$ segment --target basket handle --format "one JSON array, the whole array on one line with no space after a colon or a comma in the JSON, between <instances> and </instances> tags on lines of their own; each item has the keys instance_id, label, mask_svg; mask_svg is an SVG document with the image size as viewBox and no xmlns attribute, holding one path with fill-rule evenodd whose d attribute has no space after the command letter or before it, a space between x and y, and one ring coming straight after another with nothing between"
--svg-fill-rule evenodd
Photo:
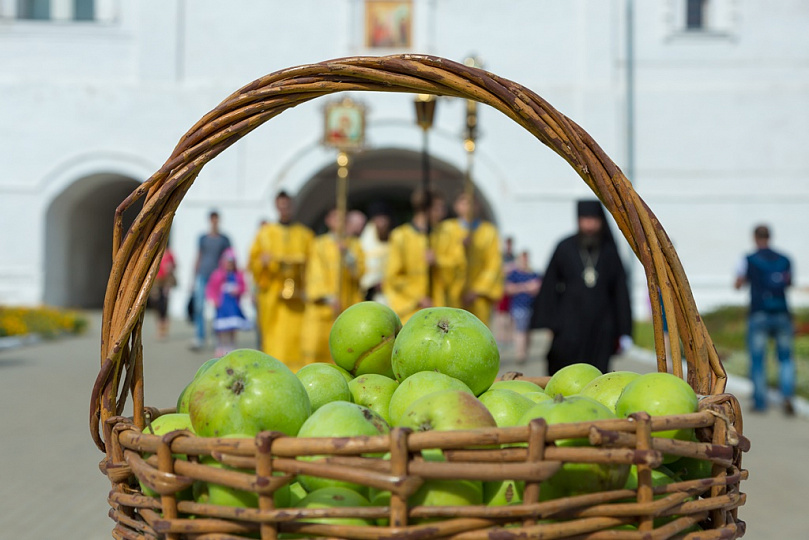
<instances>
[{"instance_id":1,"label":"basket handle","mask_svg":"<svg viewBox=\"0 0 809 540\"><path fill-rule=\"evenodd\" d=\"M614 162L583 129L529 89L488 72L440 57L407 54L382 57L350 57L290 68L267 75L238 90L200 119L181 139L165 164L116 209L112 268L105 297L101 341L101 369L91 392L90 433L101 450L106 448L100 429L108 419L120 414L128 394L132 394L136 425L142 426L143 392L141 329L146 300L157 270L176 209L204 165L245 135L283 111L320 96L346 91L373 91L419 93L466 98L489 105L515 121L568 162L610 212L644 268L652 307L658 371L668 371L662 331L662 309L667 313L671 335L681 338L688 367L688 383L700 394L722 394L727 376L698 312L688 282L673 245L657 219ZM140 198L145 198L142 210L124 234L122 213ZM672 358L681 358L680 340L671 339ZM680 361L674 361L670 371L683 378Z\"/></svg>"}]
</instances>

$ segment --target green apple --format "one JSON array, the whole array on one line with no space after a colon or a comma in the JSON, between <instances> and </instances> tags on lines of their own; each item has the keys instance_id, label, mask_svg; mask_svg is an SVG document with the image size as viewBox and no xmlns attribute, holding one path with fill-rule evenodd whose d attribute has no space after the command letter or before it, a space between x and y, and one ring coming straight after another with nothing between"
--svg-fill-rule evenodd
<instances>
[{"instance_id":1,"label":"green apple","mask_svg":"<svg viewBox=\"0 0 809 540\"><path fill-rule=\"evenodd\" d=\"M541 483L540 489L539 502L543 502L558 499L567 496L567 492L546 481Z\"/></svg>"},{"instance_id":2,"label":"green apple","mask_svg":"<svg viewBox=\"0 0 809 540\"><path fill-rule=\"evenodd\" d=\"M188 383L179 396L177 403L176 412L181 413L188 413L192 386L197 379L214 364L221 358L216 357L208 360L201 365L196 372L192 381Z\"/></svg>"},{"instance_id":3,"label":"green apple","mask_svg":"<svg viewBox=\"0 0 809 540\"><path fill-rule=\"evenodd\" d=\"M655 469L652 469L652 487L657 487L681 481L672 471L664 466L661 466ZM631 465L624 488L634 490L638 489L638 474L636 465ZM657 499L661 498L666 495L659 495L654 498Z\"/></svg>"},{"instance_id":4,"label":"green apple","mask_svg":"<svg viewBox=\"0 0 809 540\"><path fill-rule=\"evenodd\" d=\"M544 392L527 392L521 395L529 399L535 403L539 403L543 401L548 401L553 399L552 397Z\"/></svg>"},{"instance_id":5,"label":"green apple","mask_svg":"<svg viewBox=\"0 0 809 540\"><path fill-rule=\"evenodd\" d=\"M345 379L347 383L350 383L353 379L354 378L350 372L338 365L334 364L333 367L341 373Z\"/></svg>"},{"instance_id":6,"label":"green apple","mask_svg":"<svg viewBox=\"0 0 809 540\"><path fill-rule=\"evenodd\" d=\"M161 415L145 426L143 433L147 434L160 436L165 435L174 431L185 430L195 433L188 413L169 413ZM143 494L158 498L159 494L139 481ZM178 493L178 498L182 500L191 500L191 489L189 488ZM176 459L187 460L187 456L183 454L175 454L172 456ZM152 454L145 454L143 458L147 458Z\"/></svg>"},{"instance_id":7,"label":"green apple","mask_svg":"<svg viewBox=\"0 0 809 540\"><path fill-rule=\"evenodd\" d=\"M289 485L289 491L290 497L289 506L293 507L297 506L298 502L304 498L308 494L299 482L294 482Z\"/></svg>"},{"instance_id":8,"label":"green apple","mask_svg":"<svg viewBox=\"0 0 809 540\"><path fill-rule=\"evenodd\" d=\"M490 386L489 390L500 389L510 390L522 394L532 392L540 392L544 393L544 390L538 385L530 381L517 379L507 380L496 381Z\"/></svg>"},{"instance_id":9,"label":"green apple","mask_svg":"<svg viewBox=\"0 0 809 540\"><path fill-rule=\"evenodd\" d=\"M464 390L445 390L423 396L411 404L400 418L400 426L410 428L416 431L426 431L435 430L439 431L472 429L497 426L496 421L484 404L474 396Z\"/></svg>"},{"instance_id":10,"label":"green apple","mask_svg":"<svg viewBox=\"0 0 809 540\"><path fill-rule=\"evenodd\" d=\"M366 374L353 379L348 385L354 403L367 407L379 414L390 424L391 420L389 412L389 407L392 396L399 385L396 381L388 377L377 374Z\"/></svg>"},{"instance_id":11,"label":"green apple","mask_svg":"<svg viewBox=\"0 0 809 540\"><path fill-rule=\"evenodd\" d=\"M348 437L381 435L389 433L389 425L380 415L368 408L357 404L343 401L335 401L326 404L315 411L305 422L298 433L298 437ZM310 493L321 488L337 486L348 488L364 495L367 495L367 488L356 484L330 479L301 475L297 478L305 490ZM322 456L303 456L298 459L310 461L318 459Z\"/></svg>"},{"instance_id":12,"label":"green apple","mask_svg":"<svg viewBox=\"0 0 809 540\"><path fill-rule=\"evenodd\" d=\"M370 502L372 507L390 507L391 495L390 491L377 491L372 494ZM383 518L378 518L375 522L377 526L385 527L389 525L389 520L388 516Z\"/></svg>"},{"instance_id":13,"label":"green apple","mask_svg":"<svg viewBox=\"0 0 809 540\"><path fill-rule=\"evenodd\" d=\"M651 479L653 488L662 486L681 481L682 480L665 467L662 466L651 471ZM629 473L624 488L634 490L638 489L638 474L636 465L631 465ZM666 517L659 517L654 519L654 527L660 527L673 520L676 516L668 516ZM654 497L655 500L660 499L667 495L661 494ZM629 499L621 502L635 502L635 499Z\"/></svg>"},{"instance_id":14,"label":"green apple","mask_svg":"<svg viewBox=\"0 0 809 540\"><path fill-rule=\"evenodd\" d=\"M685 480L693 480L711 477L712 471L712 462L705 460L689 457L682 457L672 462L667 467L673 472L671 473Z\"/></svg>"},{"instance_id":15,"label":"green apple","mask_svg":"<svg viewBox=\"0 0 809 540\"><path fill-rule=\"evenodd\" d=\"M409 498L408 503L413 506L454 506L477 505L483 504L483 490L481 481L461 480L451 480L429 479ZM421 520L413 520L417 522Z\"/></svg>"},{"instance_id":16,"label":"green apple","mask_svg":"<svg viewBox=\"0 0 809 540\"><path fill-rule=\"evenodd\" d=\"M602 375L602 372L594 366L586 363L577 363L563 367L554 374L548 382L544 392L553 397L559 394L566 396L570 396L578 393L592 380Z\"/></svg>"},{"instance_id":17,"label":"green apple","mask_svg":"<svg viewBox=\"0 0 809 540\"><path fill-rule=\"evenodd\" d=\"M469 480L453 480L427 479L408 500L408 506L456 506L479 505L483 504L483 489L482 482ZM442 452L435 450L422 451L423 458L427 461L444 461L445 459ZM434 521L437 519L415 519L413 524ZM470 400L475 398L469 395Z\"/></svg>"},{"instance_id":18,"label":"green apple","mask_svg":"<svg viewBox=\"0 0 809 540\"><path fill-rule=\"evenodd\" d=\"M243 434L253 436L262 431L277 431L294 437L311 412L311 405L305 387L290 369L280 361L259 351L247 349L237 349L224 356L199 377L194 385L190 401L189 412L195 432L204 437L218 437L230 434Z\"/></svg>"},{"instance_id":19,"label":"green apple","mask_svg":"<svg viewBox=\"0 0 809 540\"><path fill-rule=\"evenodd\" d=\"M487 481L483 482L483 503L489 506L503 506L522 503L524 487L524 482L519 482L512 480L505 480L503 481Z\"/></svg>"},{"instance_id":20,"label":"green apple","mask_svg":"<svg viewBox=\"0 0 809 540\"><path fill-rule=\"evenodd\" d=\"M164 435L173 431L182 430L194 431L189 414L185 413L169 413L160 415L151 422L144 428L143 433L157 435Z\"/></svg>"},{"instance_id":21,"label":"green apple","mask_svg":"<svg viewBox=\"0 0 809 540\"><path fill-rule=\"evenodd\" d=\"M298 502L296 508L313 508L360 507L365 507L370 505L367 499L355 491L342 487L325 487L311 492ZM373 520L358 518L309 518L300 520L312 523L319 523L341 525L357 525L361 526L370 525L374 525Z\"/></svg>"},{"instance_id":22,"label":"green apple","mask_svg":"<svg viewBox=\"0 0 809 540\"><path fill-rule=\"evenodd\" d=\"M490 389L479 396L479 400L483 403L495 419L498 427L516 426L524 413L536 404L533 401L511 390L497 389Z\"/></svg>"},{"instance_id":23,"label":"green apple","mask_svg":"<svg viewBox=\"0 0 809 540\"><path fill-rule=\"evenodd\" d=\"M479 481L436 480L432 479L424 482L408 501L408 506L455 506L479 504L483 503L483 483ZM387 491L380 491L371 489L371 500L372 506L390 506L391 493ZM440 449L427 449L421 451L422 458L426 461L445 461L445 457ZM382 518L376 521L378 526L388 526L388 518ZM415 519L413 523L420 523L433 521L428 519ZM498 495L493 494L493 498Z\"/></svg>"},{"instance_id":24,"label":"green apple","mask_svg":"<svg viewBox=\"0 0 809 540\"><path fill-rule=\"evenodd\" d=\"M582 388L579 394L588 397L592 398L604 405L614 412L616 403L623 390L628 383L640 376L638 373L627 371L618 371L605 374L595 378Z\"/></svg>"},{"instance_id":25,"label":"green apple","mask_svg":"<svg viewBox=\"0 0 809 540\"><path fill-rule=\"evenodd\" d=\"M334 401L351 401L351 394L349 386L344 377L333 365L324 363L313 363L300 368L296 375L307 391L313 412L327 403Z\"/></svg>"},{"instance_id":26,"label":"green apple","mask_svg":"<svg viewBox=\"0 0 809 540\"><path fill-rule=\"evenodd\" d=\"M414 374L400 382L390 399L389 406L389 415L393 425L398 425L401 417L409 405L424 396L434 392L453 389L465 391L471 394L472 390L463 382L448 375L435 371L422 371Z\"/></svg>"},{"instance_id":27,"label":"green apple","mask_svg":"<svg viewBox=\"0 0 809 540\"><path fill-rule=\"evenodd\" d=\"M193 486L194 500L199 503L246 508L258 508L259 498L257 493L211 482L196 481ZM274 492L273 497L276 508L285 508L290 506L290 485L285 485ZM236 468L225 465L208 455L200 457L201 464L217 468L251 474L256 474L253 470ZM225 438L250 438L242 435L227 435Z\"/></svg>"},{"instance_id":28,"label":"green apple","mask_svg":"<svg viewBox=\"0 0 809 540\"><path fill-rule=\"evenodd\" d=\"M628 465L569 462L563 464L562 468L545 483L550 486L549 495L555 492L567 496L623 488L628 472ZM563 397L558 395L552 400L538 403L525 413L520 421L520 425L528 425L533 418L544 418L549 425L562 423L585 422L603 419L613 419L617 416L605 406L590 398L581 396ZM556 440L556 446L589 446L588 438L577 439Z\"/></svg>"},{"instance_id":29,"label":"green apple","mask_svg":"<svg viewBox=\"0 0 809 540\"><path fill-rule=\"evenodd\" d=\"M615 413L620 417L626 417L635 412L645 411L652 416L674 415L698 412L698 399L696 394L687 382L672 374L666 373L648 373L640 376L627 384L616 403ZM684 440L691 440L694 435L694 429L679 429L652 433L653 437L670 438ZM664 458L664 462L670 462L676 460L670 458Z\"/></svg>"},{"instance_id":30,"label":"green apple","mask_svg":"<svg viewBox=\"0 0 809 540\"><path fill-rule=\"evenodd\" d=\"M499 371L500 357L496 342L488 327L467 310L445 307L437 307L420 310L409 319L395 340L391 361L396 380L401 381L416 373L426 371L437 371L463 381L476 396L487 390L494 381Z\"/></svg>"},{"instance_id":31,"label":"green apple","mask_svg":"<svg viewBox=\"0 0 809 540\"><path fill-rule=\"evenodd\" d=\"M335 363L355 376L372 373L393 377L391 366L391 353L395 339L402 327L401 321L394 311L385 305L375 302L368 301L355 304L349 307L338 316L332 326L329 337L329 348Z\"/></svg>"}]
</instances>

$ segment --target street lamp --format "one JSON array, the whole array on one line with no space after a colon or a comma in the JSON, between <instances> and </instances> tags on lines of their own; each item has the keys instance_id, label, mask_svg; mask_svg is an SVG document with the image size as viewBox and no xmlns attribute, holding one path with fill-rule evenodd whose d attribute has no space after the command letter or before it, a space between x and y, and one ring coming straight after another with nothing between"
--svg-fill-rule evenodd
<instances>
[{"instance_id":1,"label":"street lamp","mask_svg":"<svg viewBox=\"0 0 809 540\"><path fill-rule=\"evenodd\" d=\"M471 224L474 218L475 198L475 193L472 172L478 132L477 102L473 100L466 100L466 123L464 137L464 148L467 153L467 167L465 176L464 191L468 201L468 211L466 216L461 216ZM481 61L476 57L467 57L464 61L464 65L469 67L478 68L482 67Z\"/></svg>"},{"instance_id":2,"label":"street lamp","mask_svg":"<svg viewBox=\"0 0 809 540\"><path fill-rule=\"evenodd\" d=\"M416 115L417 124L422 128L423 135L422 156L422 186L427 198L426 203L429 209L431 201L429 200L430 174L428 143L428 134L433 124L436 106L436 97L431 94L417 94L414 102ZM430 228L428 219L428 234Z\"/></svg>"},{"instance_id":3,"label":"street lamp","mask_svg":"<svg viewBox=\"0 0 809 540\"><path fill-rule=\"evenodd\" d=\"M414 102L416 115L417 124L422 128L423 135L422 156L422 186L424 194L424 198L423 203L427 212L426 227L426 247L428 251L431 249L430 241L431 229L431 218L432 198L430 192L430 174L428 144L428 133L433 124L435 114L436 102L436 97L431 94L417 94ZM427 296L432 296L432 269L428 267L427 274Z\"/></svg>"}]
</instances>

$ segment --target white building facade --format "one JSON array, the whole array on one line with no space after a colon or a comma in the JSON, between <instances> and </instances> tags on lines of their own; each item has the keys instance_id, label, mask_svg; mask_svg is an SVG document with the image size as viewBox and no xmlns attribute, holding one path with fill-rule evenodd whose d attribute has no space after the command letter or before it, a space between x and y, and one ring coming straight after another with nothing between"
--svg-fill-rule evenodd
<instances>
[{"instance_id":1,"label":"white building facade","mask_svg":"<svg viewBox=\"0 0 809 540\"><path fill-rule=\"evenodd\" d=\"M773 245L792 255L798 286L809 281L809 154L803 150L809 130L809 14L806 1L724 0L584 0L556 1L414 0L404 3L409 41L374 47L367 16L373 0L223 1L201 0L0 0L0 305L40 303L91 308L101 304L109 270L113 210L128 193L160 167L185 131L234 90L265 74L288 67L351 55L426 53L460 61L477 55L486 69L529 87L587 130L628 175L675 242L700 309L746 301L746 294L732 290L733 273L742 254L751 250L753 225L767 222L773 229ZM295 107L256 130L206 166L186 197L173 224L171 242L181 268L172 311L179 315L190 288L197 238L206 228L209 209L216 208L243 264L260 219L275 219L272 197L280 188L298 196L298 218L314 227L333 200L335 151L322 147L324 105L333 96ZM473 176L489 214L505 236L513 236L517 250L528 250L537 269L544 267L557 240L573 231L575 202L590 191L565 162L499 112L481 106ZM414 118L413 95L354 92L350 97L366 105L366 150L355 159L349 201L357 208L378 197L405 198L419 180L423 135ZM460 191L468 157L463 147L464 101L440 98L429 144L434 179L449 195ZM648 316L645 280L638 263L631 264L636 318ZM628 62L628 7L633 12L632 62ZM794 304L807 304L807 295L799 289L792 292Z\"/></svg>"}]
</instances>

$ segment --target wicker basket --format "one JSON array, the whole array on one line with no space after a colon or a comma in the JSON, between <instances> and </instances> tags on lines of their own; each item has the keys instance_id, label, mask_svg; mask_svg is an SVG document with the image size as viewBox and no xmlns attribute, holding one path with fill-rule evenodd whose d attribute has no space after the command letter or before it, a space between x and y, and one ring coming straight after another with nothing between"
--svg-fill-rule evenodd
<instances>
[{"instance_id":1,"label":"wicker basket","mask_svg":"<svg viewBox=\"0 0 809 540\"><path fill-rule=\"evenodd\" d=\"M748 449L737 399L724 392L726 375L698 313L677 254L659 222L616 165L584 130L527 88L487 72L441 58L417 55L346 58L283 70L254 81L227 98L187 132L162 168L133 192L120 206L115 215L114 260L103 311L101 367L91 395L90 429L94 442L106 454L99 467L113 485L109 497L114 538L274 538L283 533L346 538L587 538L592 539L735 538L744 535L744 522L737 519L737 508L746 500L738 485L748 475L741 467L741 454ZM549 426L539 419L525 427L484 429L472 431L411 433L397 427L387 436L340 439L301 439L263 432L254 439L210 439L179 431L163 437L141 433L148 417L162 412L144 406L142 331L145 304L161 258L176 209L204 165L243 136L281 112L313 98L342 91L376 91L422 93L460 97L487 104L514 120L565 159L607 207L645 269L653 313L658 370L684 377L680 362L667 367L662 330L662 307L669 316L672 357L686 356L688 382L701 397L699 413L653 418L641 413L626 419ZM345 480L392 492L389 506L317 509L274 508L273 493L300 474ZM408 507L408 498L425 479L525 480L524 503L512 506ZM539 502L543 483L565 462L637 464L640 487ZM249 509L200 504L176 496L196 480L214 482L258 493L259 508ZM654 488L650 469L659 465L664 453L711 461L711 477ZM387 526L355 526L305 522L320 517L388 518ZM700 443L650 437L652 431L695 427ZM123 212L142 197L143 208L128 231L122 229ZM447 462L432 462L421 459L420 449L443 448ZM553 442L574 437L590 438L588 447L558 447ZM216 468L201 463L200 456L210 456L240 470ZM133 418L120 417L129 395L133 401ZM152 498L141 493L139 481L161 495ZM325 455L321 461L300 461L297 456ZM363 456L390 451L390 460ZM701 532L686 532L696 523L703 527ZM655 517L673 517L661 526ZM636 530L621 530L624 524L638 525ZM174 459L175 454L188 454L189 460Z\"/></svg>"}]
</instances>

